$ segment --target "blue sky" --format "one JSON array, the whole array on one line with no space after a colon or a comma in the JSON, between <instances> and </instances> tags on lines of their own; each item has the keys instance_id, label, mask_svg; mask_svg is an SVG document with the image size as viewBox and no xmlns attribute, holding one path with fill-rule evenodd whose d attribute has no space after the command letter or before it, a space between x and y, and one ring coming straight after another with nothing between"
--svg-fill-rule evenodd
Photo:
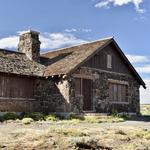
<instances>
[{"instance_id":1,"label":"blue sky","mask_svg":"<svg viewBox=\"0 0 150 150\"><path fill-rule=\"evenodd\" d=\"M145 90L141 89L141 99L143 103L150 103L150 50L149 46L150 40L150 0L12 0L1 0L0 9L0 48L15 49L17 45L18 41L18 34L23 31L30 29L36 30L40 31L41 35L40 38L42 42L42 46L43 51L57 48L75 44L87 41L91 41L106 37L113 36L118 43L121 48L131 61L137 70L143 78L147 84L148 88Z\"/></svg>"}]
</instances>

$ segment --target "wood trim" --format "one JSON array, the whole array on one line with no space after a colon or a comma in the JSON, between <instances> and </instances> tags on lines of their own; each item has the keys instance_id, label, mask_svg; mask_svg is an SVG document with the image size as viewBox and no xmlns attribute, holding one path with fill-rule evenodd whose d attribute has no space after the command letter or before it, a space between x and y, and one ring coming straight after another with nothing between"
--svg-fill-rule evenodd
<instances>
[{"instance_id":1,"label":"wood trim","mask_svg":"<svg viewBox=\"0 0 150 150\"><path fill-rule=\"evenodd\" d=\"M108 79L109 84L110 83L113 83L125 85L129 86L129 83L126 81L120 80Z\"/></svg>"},{"instance_id":2,"label":"wood trim","mask_svg":"<svg viewBox=\"0 0 150 150\"><path fill-rule=\"evenodd\" d=\"M90 79L93 80L93 77L88 75L78 74L73 74L73 77L76 78L86 79Z\"/></svg>"}]
</instances>

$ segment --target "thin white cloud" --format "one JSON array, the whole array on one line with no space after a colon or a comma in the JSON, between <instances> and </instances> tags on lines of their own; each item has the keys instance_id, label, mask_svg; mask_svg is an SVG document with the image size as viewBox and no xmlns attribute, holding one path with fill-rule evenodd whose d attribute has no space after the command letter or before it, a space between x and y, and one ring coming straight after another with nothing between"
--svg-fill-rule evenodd
<instances>
[{"instance_id":1,"label":"thin white cloud","mask_svg":"<svg viewBox=\"0 0 150 150\"><path fill-rule=\"evenodd\" d=\"M83 32L89 33L87 32L92 32L92 30L87 28L88 29L84 28L86 29L82 29L82 33Z\"/></svg>"},{"instance_id":2,"label":"thin white cloud","mask_svg":"<svg viewBox=\"0 0 150 150\"><path fill-rule=\"evenodd\" d=\"M11 36L9 37L8 37L0 39L0 48L9 48L7 49L12 48L16 48L19 41L19 40L18 36Z\"/></svg>"},{"instance_id":3,"label":"thin white cloud","mask_svg":"<svg viewBox=\"0 0 150 150\"><path fill-rule=\"evenodd\" d=\"M145 74L149 74L150 72L150 64L146 64L148 65L144 65L141 67L136 67L136 70L140 73Z\"/></svg>"},{"instance_id":4,"label":"thin white cloud","mask_svg":"<svg viewBox=\"0 0 150 150\"><path fill-rule=\"evenodd\" d=\"M139 63L150 62L150 60L147 56L139 55L132 55L128 54L126 55L130 62L133 63Z\"/></svg>"},{"instance_id":5,"label":"thin white cloud","mask_svg":"<svg viewBox=\"0 0 150 150\"><path fill-rule=\"evenodd\" d=\"M87 28L79 29L72 28L70 29L65 29L64 31L69 33L76 32L86 32L84 33L92 32L92 29Z\"/></svg>"},{"instance_id":6,"label":"thin white cloud","mask_svg":"<svg viewBox=\"0 0 150 150\"><path fill-rule=\"evenodd\" d=\"M85 42L85 41L81 39L76 37L72 34L60 33L48 33L44 34L41 34L40 39L42 44L41 45L41 49L53 49L63 47L65 46L77 44Z\"/></svg>"},{"instance_id":7,"label":"thin white cloud","mask_svg":"<svg viewBox=\"0 0 150 150\"><path fill-rule=\"evenodd\" d=\"M80 43L85 42L85 41L79 38L78 38L72 34L70 33L41 33L40 36L41 45L41 49L53 49L62 47L70 45L72 45ZM17 47L19 40L19 35L15 35L13 36L8 37L4 38L1 38L0 41L0 48L15 49L17 49ZM24 33L24 31L20 31L16 33L19 33L17 34Z\"/></svg>"},{"instance_id":8,"label":"thin white cloud","mask_svg":"<svg viewBox=\"0 0 150 150\"><path fill-rule=\"evenodd\" d=\"M71 29L65 29L65 32L69 32L67 33L73 32L77 32L77 29L73 28Z\"/></svg>"},{"instance_id":9,"label":"thin white cloud","mask_svg":"<svg viewBox=\"0 0 150 150\"><path fill-rule=\"evenodd\" d=\"M116 7L117 6L121 6L125 5L130 4L130 3L134 5L135 9L138 13L143 13L146 11L140 7L140 4L144 3L143 2L143 0L98 0L100 1L96 4L95 5L96 8L110 8L112 6Z\"/></svg>"},{"instance_id":10,"label":"thin white cloud","mask_svg":"<svg viewBox=\"0 0 150 150\"><path fill-rule=\"evenodd\" d=\"M141 103L150 103L150 79L146 79L143 81L145 81L147 89L145 89L141 87L140 90L140 95Z\"/></svg>"}]
</instances>

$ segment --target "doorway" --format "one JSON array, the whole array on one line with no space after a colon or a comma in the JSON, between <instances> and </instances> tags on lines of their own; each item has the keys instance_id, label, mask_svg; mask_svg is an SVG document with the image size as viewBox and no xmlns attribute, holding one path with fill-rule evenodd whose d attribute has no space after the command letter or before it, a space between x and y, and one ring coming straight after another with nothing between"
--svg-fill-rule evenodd
<instances>
[{"instance_id":1,"label":"doorway","mask_svg":"<svg viewBox=\"0 0 150 150\"><path fill-rule=\"evenodd\" d=\"M75 83L75 90L76 96L81 95L83 96L83 111L91 111L93 110L92 99L92 80L90 79L76 78Z\"/></svg>"}]
</instances>

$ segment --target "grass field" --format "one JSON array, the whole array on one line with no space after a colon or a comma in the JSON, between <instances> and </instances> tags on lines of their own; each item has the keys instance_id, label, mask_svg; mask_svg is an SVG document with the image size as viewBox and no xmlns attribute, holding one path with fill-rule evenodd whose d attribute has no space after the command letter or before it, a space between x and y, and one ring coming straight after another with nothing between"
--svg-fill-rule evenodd
<instances>
[{"instance_id":1,"label":"grass field","mask_svg":"<svg viewBox=\"0 0 150 150\"><path fill-rule=\"evenodd\" d=\"M121 119L110 117L103 117L96 119L93 117L88 117L83 121L78 119L66 120L37 121L36 122L32 120L28 125L20 120L11 121L13 120L4 121L0 125L0 149L5 150L48 150L73 150L77 149L80 150L84 149L101 150L150 150L150 122L142 121L125 121L125 122ZM150 115L150 105L141 105L141 113L145 115Z\"/></svg>"},{"instance_id":2,"label":"grass field","mask_svg":"<svg viewBox=\"0 0 150 150\"><path fill-rule=\"evenodd\" d=\"M150 104L142 104L141 107L141 114L144 115L149 115L150 117Z\"/></svg>"}]
</instances>

